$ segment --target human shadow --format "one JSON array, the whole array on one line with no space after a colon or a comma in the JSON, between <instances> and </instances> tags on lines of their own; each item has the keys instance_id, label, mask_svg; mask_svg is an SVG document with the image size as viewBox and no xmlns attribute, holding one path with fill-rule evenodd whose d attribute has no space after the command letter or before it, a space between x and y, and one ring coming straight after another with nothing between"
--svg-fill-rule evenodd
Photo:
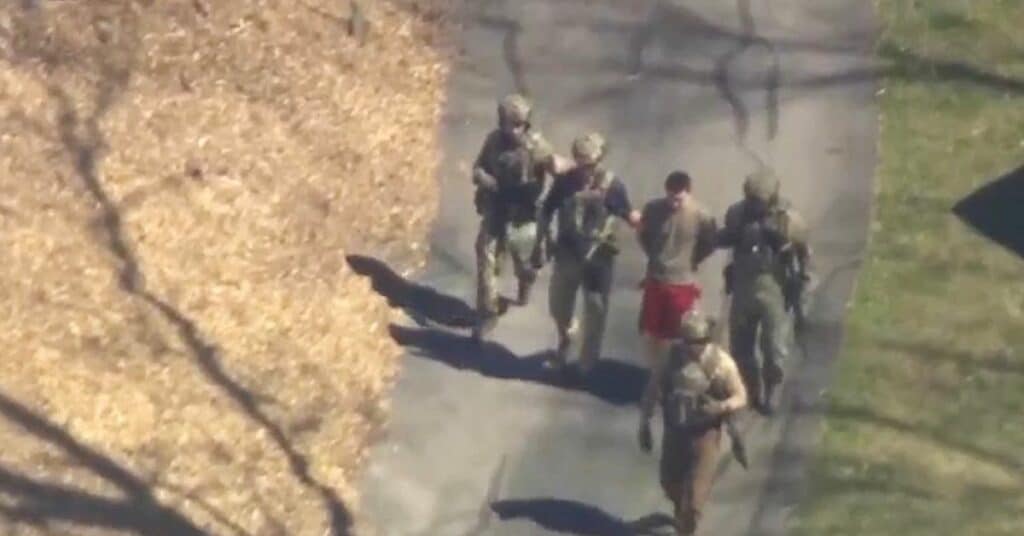
<instances>
[{"instance_id":1,"label":"human shadow","mask_svg":"<svg viewBox=\"0 0 1024 536\"><path fill-rule=\"evenodd\" d=\"M390 334L400 345L421 349L415 355L462 370L471 370L490 378L521 381L585 393L611 404L620 406L638 403L647 378L647 372L639 366L613 360L600 360L585 378L573 375L565 376L545 366L551 352L544 352L522 357L518 356L500 344L490 341L479 344L466 337L439 330L412 328L390 325Z\"/></svg>"},{"instance_id":2,"label":"human shadow","mask_svg":"<svg viewBox=\"0 0 1024 536\"><path fill-rule=\"evenodd\" d=\"M923 81L934 80L966 82L993 90L1019 94L1024 92L1024 79L1001 75L963 61L923 56L890 41L882 43L879 49L880 56L891 63L884 74L905 79Z\"/></svg>"},{"instance_id":3,"label":"human shadow","mask_svg":"<svg viewBox=\"0 0 1024 536\"><path fill-rule=\"evenodd\" d=\"M550 498L503 500L492 503L491 507L494 513L503 521L519 519L526 519L541 527L552 531L583 536L655 536L673 532L658 529L672 528L673 520L668 515L660 513L651 514L632 521L622 519L594 506L575 501Z\"/></svg>"},{"instance_id":4,"label":"human shadow","mask_svg":"<svg viewBox=\"0 0 1024 536\"><path fill-rule=\"evenodd\" d=\"M382 261L368 256L352 254L346 256L346 260L353 271L362 276L368 277L374 290L386 299L389 306L403 309L422 326L429 325L427 321L452 328L471 328L479 322L479 316L475 309L462 300L439 292L432 288L411 282L398 274ZM500 309L507 310L509 300L501 300Z\"/></svg>"},{"instance_id":5,"label":"human shadow","mask_svg":"<svg viewBox=\"0 0 1024 536\"><path fill-rule=\"evenodd\" d=\"M36 477L20 473L0 464L0 492L13 498L0 505L0 515L15 522L41 526L51 522L73 523L77 525L133 532L142 535L195 536L208 534L174 509L160 504L153 494L149 484L107 456L81 443L66 431L5 394L0 392L0 414L14 424L41 440L60 449L67 457L121 491L123 498L112 498L83 491L62 484L46 482Z\"/></svg>"}]
</instances>

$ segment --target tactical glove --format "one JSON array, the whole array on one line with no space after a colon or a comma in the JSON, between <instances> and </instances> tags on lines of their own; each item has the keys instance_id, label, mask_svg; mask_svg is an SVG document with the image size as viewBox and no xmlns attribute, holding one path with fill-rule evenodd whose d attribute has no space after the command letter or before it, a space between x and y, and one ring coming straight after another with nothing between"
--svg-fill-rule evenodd
<instances>
[{"instance_id":1,"label":"tactical glove","mask_svg":"<svg viewBox=\"0 0 1024 536\"><path fill-rule=\"evenodd\" d=\"M476 169L473 174L474 182L481 188L492 191L497 190L498 185L496 179L491 175L481 169Z\"/></svg>"},{"instance_id":2,"label":"tactical glove","mask_svg":"<svg viewBox=\"0 0 1024 536\"><path fill-rule=\"evenodd\" d=\"M704 414L710 417L716 417L724 415L728 409L724 402L716 400L711 400L704 403L701 410Z\"/></svg>"}]
</instances>

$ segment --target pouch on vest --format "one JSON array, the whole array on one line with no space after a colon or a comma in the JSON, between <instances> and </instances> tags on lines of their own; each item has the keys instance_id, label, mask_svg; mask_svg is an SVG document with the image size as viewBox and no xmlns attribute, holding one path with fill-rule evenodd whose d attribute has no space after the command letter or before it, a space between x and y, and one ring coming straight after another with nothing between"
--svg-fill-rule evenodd
<instances>
[{"instance_id":1,"label":"pouch on vest","mask_svg":"<svg viewBox=\"0 0 1024 536\"><path fill-rule=\"evenodd\" d=\"M677 428L684 428L696 425L706 421L706 417L701 410L702 400L709 393L711 386L711 380L704 369L697 363L688 363L680 369L669 375L669 384L666 395L665 414L666 426Z\"/></svg>"}]
</instances>

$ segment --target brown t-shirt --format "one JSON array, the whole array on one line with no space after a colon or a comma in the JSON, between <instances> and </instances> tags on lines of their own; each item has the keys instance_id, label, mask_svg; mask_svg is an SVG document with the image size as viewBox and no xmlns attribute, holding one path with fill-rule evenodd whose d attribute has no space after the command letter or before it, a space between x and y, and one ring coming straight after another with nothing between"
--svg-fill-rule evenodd
<instances>
[{"instance_id":1,"label":"brown t-shirt","mask_svg":"<svg viewBox=\"0 0 1024 536\"><path fill-rule=\"evenodd\" d=\"M646 204L643 211L639 240L648 259L647 268L647 278L669 284L695 283L695 273L698 265L714 251L717 228L716 221L704 207L689 194L679 198L665 198L657 199Z\"/></svg>"}]
</instances>

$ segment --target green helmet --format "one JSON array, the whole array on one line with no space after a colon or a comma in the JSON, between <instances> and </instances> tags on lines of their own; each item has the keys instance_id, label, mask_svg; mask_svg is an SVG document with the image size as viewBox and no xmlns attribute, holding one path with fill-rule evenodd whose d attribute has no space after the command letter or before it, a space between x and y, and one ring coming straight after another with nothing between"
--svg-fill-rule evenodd
<instances>
[{"instance_id":1,"label":"green helmet","mask_svg":"<svg viewBox=\"0 0 1024 536\"><path fill-rule=\"evenodd\" d=\"M743 189L745 196L749 199L755 200L767 204L771 204L777 201L780 187L779 179L768 169L762 169L748 176L744 182Z\"/></svg>"},{"instance_id":2,"label":"green helmet","mask_svg":"<svg viewBox=\"0 0 1024 536\"><path fill-rule=\"evenodd\" d=\"M602 160L607 152L607 142L601 134L595 132L591 132L576 138L573 143L572 150L573 157L578 163L584 165L591 165L596 164Z\"/></svg>"},{"instance_id":3,"label":"green helmet","mask_svg":"<svg viewBox=\"0 0 1024 536\"><path fill-rule=\"evenodd\" d=\"M680 335L684 342L693 342L697 343L710 341L713 324L712 320L697 312L691 312L682 318L680 325Z\"/></svg>"},{"instance_id":4,"label":"green helmet","mask_svg":"<svg viewBox=\"0 0 1024 536\"><path fill-rule=\"evenodd\" d=\"M529 123L532 113L532 106L529 100L524 96L520 94L510 94L503 98L498 105L498 115L499 125Z\"/></svg>"}]
</instances>

